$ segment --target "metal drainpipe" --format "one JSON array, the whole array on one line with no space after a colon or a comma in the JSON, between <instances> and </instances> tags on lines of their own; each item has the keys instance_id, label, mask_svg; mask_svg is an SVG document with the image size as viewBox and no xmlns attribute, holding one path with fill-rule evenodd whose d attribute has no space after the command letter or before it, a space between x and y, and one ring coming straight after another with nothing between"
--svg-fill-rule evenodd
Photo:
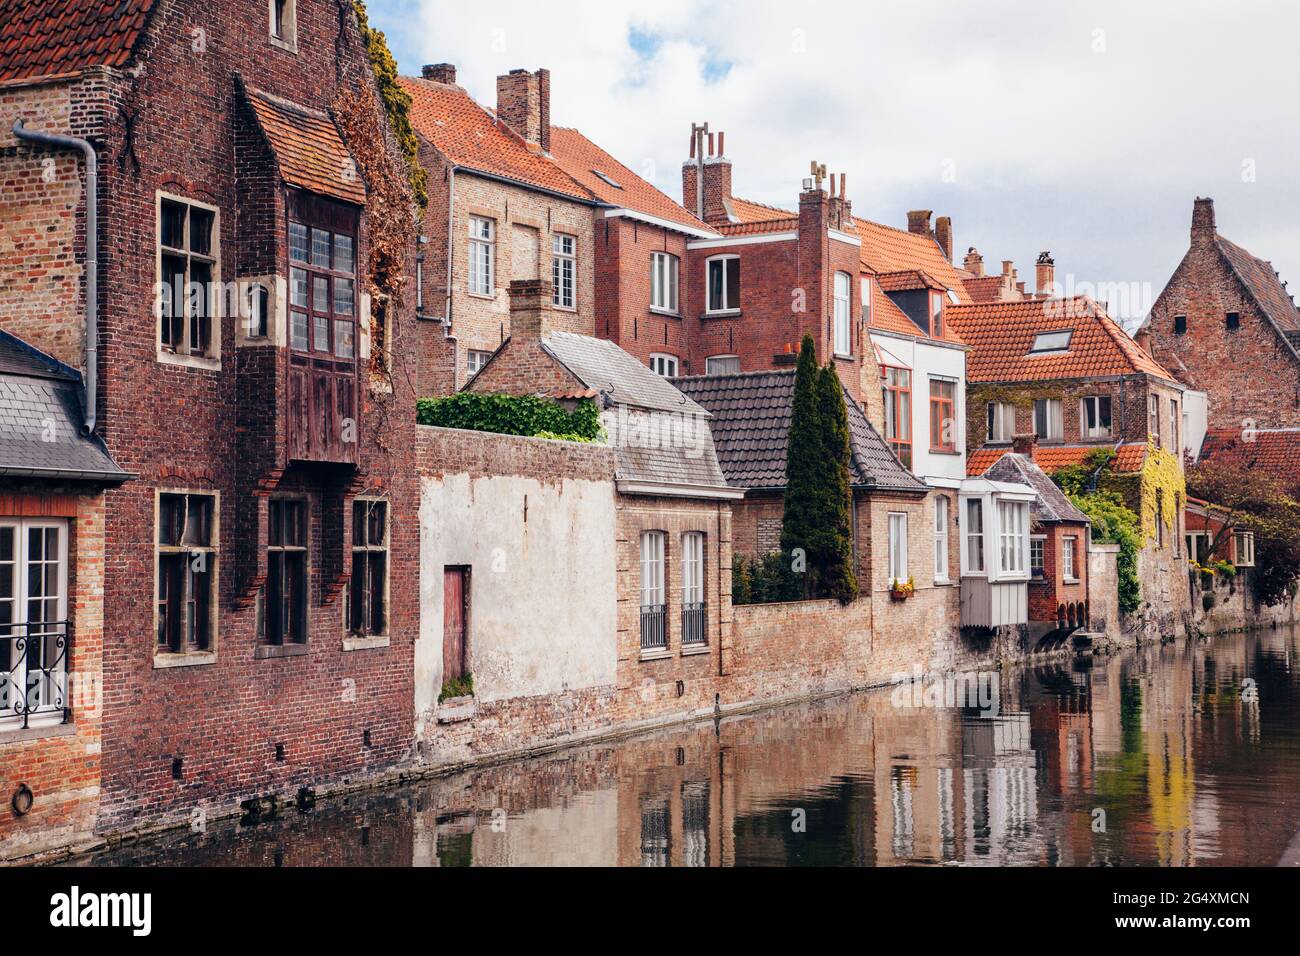
<instances>
[{"instance_id":1,"label":"metal drainpipe","mask_svg":"<svg viewBox=\"0 0 1300 956\"><path fill-rule=\"evenodd\" d=\"M15 119L12 129L15 136L21 140L66 149L78 150L84 155L86 164L86 250L85 360L86 370L84 378L85 402L83 433L89 435L96 427L97 359L97 300L98 286L97 263L97 157L93 146L84 139L27 130L24 126L23 119Z\"/></svg>"},{"instance_id":2,"label":"metal drainpipe","mask_svg":"<svg viewBox=\"0 0 1300 956\"><path fill-rule=\"evenodd\" d=\"M444 316L444 336L451 341L453 391L456 391L456 380L458 373L458 365L457 342L453 332L452 312L453 306L454 229L455 185L455 177L458 166L452 165L449 172L448 226L446 294Z\"/></svg>"}]
</instances>

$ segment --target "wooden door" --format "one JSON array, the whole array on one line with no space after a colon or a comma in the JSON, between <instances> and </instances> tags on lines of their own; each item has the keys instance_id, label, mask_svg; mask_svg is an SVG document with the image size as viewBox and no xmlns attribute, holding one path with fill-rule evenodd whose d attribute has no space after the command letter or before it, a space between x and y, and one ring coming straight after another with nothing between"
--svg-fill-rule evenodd
<instances>
[{"instance_id":1,"label":"wooden door","mask_svg":"<svg viewBox=\"0 0 1300 956\"><path fill-rule=\"evenodd\" d=\"M444 645L443 678L444 682L463 677L466 673L466 621L468 569L461 567L446 567L444 571Z\"/></svg>"}]
</instances>

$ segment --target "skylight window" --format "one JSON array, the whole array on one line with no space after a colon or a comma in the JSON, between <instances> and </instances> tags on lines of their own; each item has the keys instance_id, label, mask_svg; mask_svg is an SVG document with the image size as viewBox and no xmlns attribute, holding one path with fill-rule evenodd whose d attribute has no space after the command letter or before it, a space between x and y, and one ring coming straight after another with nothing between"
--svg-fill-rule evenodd
<instances>
[{"instance_id":1,"label":"skylight window","mask_svg":"<svg viewBox=\"0 0 1300 956\"><path fill-rule=\"evenodd\" d=\"M948 298L951 304L956 305L960 305L960 300L958 294L952 289L950 288L946 290Z\"/></svg>"},{"instance_id":2,"label":"skylight window","mask_svg":"<svg viewBox=\"0 0 1300 956\"><path fill-rule=\"evenodd\" d=\"M592 172L600 179L612 187L620 190L623 188L619 183L603 172L599 170L593 169Z\"/></svg>"},{"instance_id":3,"label":"skylight window","mask_svg":"<svg viewBox=\"0 0 1300 956\"><path fill-rule=\"evenodd\" d=\"M1036 336L1030 350L1030 354L1068 351L1072 335L1072 330L1057 331L1040 333Z\"/></svg>"}]
</instances>

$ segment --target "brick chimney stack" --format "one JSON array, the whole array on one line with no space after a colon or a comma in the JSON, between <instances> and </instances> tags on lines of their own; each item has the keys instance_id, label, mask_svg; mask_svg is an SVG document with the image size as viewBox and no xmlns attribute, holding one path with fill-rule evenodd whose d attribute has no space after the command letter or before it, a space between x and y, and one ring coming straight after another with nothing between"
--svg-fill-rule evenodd
<instances>
[{"instance_id":1,"label":"brick chimney stack","mask_svg":"<svg viewBox=\"0 0 1300 956\"><path fill-rule=\"evenodd\" d=\"M431 64L422 66L422 77L426 80L448 84L456 84L456 68L454 64L445 63Z\"/></svg>"},{"instance_id":2,"label":"brick chimney stack","mask_svg":"<svg viewBox=\"0 0 1300 956\"><path fill-rule=\"evenodd\" d=\"M539 279L511 280L508 289L511 339L513 344L535 343L549 334L549 312L552 302L552 284L547 280Z\"/></svg>"},{"instance_id":3,"label":"brick chimney stack","mask_svg":"<svg viewBox=\"0 0 1300 956\"><path fill-rule=\"evenodd\" d=\"M931 210L913 210L908 212L908 232L920 235L932 235L932 231L930 225Z\"/></svg>"},{"instance_id":4,"label":"brick chimney stack","mask_svg":"<svg viewBox=\"0 0 1300 956\"><path fill-rule=\"evenodd\" d=\"M497 114L500 119L528 142L539 145L544 152L550 152L550 92L549 69L538 69L534 74L521 68L497 77Z\"/></svg>"},{"instance_id":5,"label":"brick chimney stack","mask_svg":"<svg viewBox=\"0 0 1300 956\"><path fill-rule=\"evenodd\" d=\"M1212 198L1203 198L1197 197L1194 202L1191 230L1191 239L1194 244L1214 241L1216 234L1214 203Z\"/></svg>"},{"instance_id":6,"label":"brick chimney stack","mask_svg":"<svg viewBox=\"0 0 1300 956\"><path fill-rule=\"evenodd\" d=\"M953 246L951 217L943 216L935 219L935 237L947 260L951 263L953 259Z\"/></svg>"},{"instance_id":7,"label":"brick chimney stack","mask_svg":"<svg viewBox=\"0 0 1300 956\"><path fill-rule=\"evenodd\" d=\"M1036 264L1036 291L1041 296L1049 296L1054 294L1054 262L1049 251L1043 251L1038 257Z\"/></svg>"},{"instance_id":8,"label":"brick chimney stack","mask_svg":"<svg viewBox=\"0 0 1300 956\"><path fill-rule=\"evenodd\" d=\"M963 264L964 269L977 277L982 277L984 273L983 261L982 256L974 246L968 248Z\"/></svg>"},{"instance_id":9,"label":"brick chimney stack","mask_svg":"<svg viewBox=\"0 0 1300 956\"><path fill-rule=\"evenodd\" d=\"M1014 453L1023 455L1033 460L1035 456L1037 443L1037 438L1036 433L1014 434L1012 449Z\"/></svg>"},{"instance_id":10,"label":"brick chimney stack","mask_svg":"<svg viewBox=\"0 0 1300 956\"><path fill-rule=\"evenodd\" d=\"M710 133L707 123L693 129L689 159L683 163L682 172L683 195L682 205L706 222L715 225L730 223L729 205L732 195L732 163L725 155L725 132ZM703 188L699 190L701 172Z\"/></svg>"}]
</instances>

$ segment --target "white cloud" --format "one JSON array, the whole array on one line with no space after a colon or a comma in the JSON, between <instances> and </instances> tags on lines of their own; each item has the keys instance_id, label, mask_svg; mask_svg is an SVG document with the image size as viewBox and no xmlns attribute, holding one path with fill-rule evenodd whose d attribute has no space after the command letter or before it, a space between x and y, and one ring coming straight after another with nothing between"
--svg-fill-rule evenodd
<instances>
[{"instance_id":1,"label":"white cloud","mask_svg":"<svg viewBox=\"0 0 1300 956\"><path fill-rule=\"evenodd\" d=\"M1300 189L1293 157L1300 154L1294 107L1300 87L1293 61L1300 9L1263 2L1152 4L1125 2L1070 4L815 3L798 0L606 2L464 4L433 0L370 0L372 21L385 30L404 71L415 73L423 62L454 61L461 81L482 103L495 103L495 75L519 67L552 69L552 121L578 127L638 171L652 170L659 187L676 197L692 120L726 131L737 195L791 207L811 158L847 175L856 213L901 226L910 207L953 216L958 255L977 244L988 263L1011 257L1029 281L1036 252L1051 247L1061 274L1092 282L1147 281L1158 291L1184 252L1193 196L1214 195L1221 231L1300 282ZM630 43L633 31L654 41L645 56ZM1254 160L1257 180L1242 182L1242 163ZM956 179L942 178L947 161Z\"/></svg>"}]
</instances>

